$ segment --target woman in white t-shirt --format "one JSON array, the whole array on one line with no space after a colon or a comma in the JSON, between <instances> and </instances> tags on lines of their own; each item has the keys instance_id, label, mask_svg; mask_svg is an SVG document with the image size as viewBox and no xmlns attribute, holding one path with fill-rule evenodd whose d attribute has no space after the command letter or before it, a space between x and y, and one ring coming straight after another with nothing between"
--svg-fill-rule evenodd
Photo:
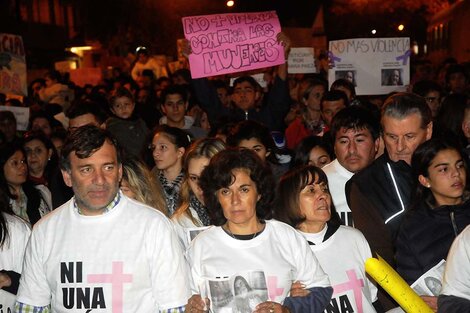
<instances>
[{"instance_id":1,"label":"woman in white t-shirt","mask_svg":"<svg viewBox=\"0 0 470 313\"><path fill-rule=\"evenodd\" d=\"M0 189L0 308L3 308L2 312L13 311L14 307L15 296L17 292L21 273L25 249L30 235L30 229L26 222L15 216L10 207L8 196Z\"/></svg>"},{"instance_id":2,"label":"woman in white t-shirt","mask_svg":"<svg viewBox=\"0 0 470 313\"><path fill-rule=\"evenodd\" d=\"M366 276L364 265L366 259L371 258L371 251L367 241L361 232L351 227L340 225L341 221L335 210L328 187L328 182L325 174L320 168L310 165L291 170L282 177L277 191L278 200L275 207L275 218L296 228L307 241L322 267L329 277L334 291L332 298L328 307L332 308L342 306L350 307L353 312L369 312L384 311L377 300L377 289ZM306 291L298 284L294 284L291 295L304 295Z\"/></svg>"},{"instance_id":3,"label":"woman in white t-shirt","mask_svg":"<svg viewBox=\"0 0 470 313\"><path fill-rule=\"evenodd\" d=\"M228 149L220 152L212 158L209 164L203 171L199 181L207 207L215 225L201 233L193 240L187 254L193 279L192 290L193 294L186 307L187 312L203 312L209 303L215 312L224 311L239 312L244 297L249 300L249 307L255 307L255 313L316 312L323 311L329 300L332 292L328 279L305 240L291 227L283 223L269 219L274 196L274 182L270 169L252 150ZM293 281L300 281L312 292L304 297L293 298L288 295ZM240 293L235 280L240 281L240 275L245 279L250 288L245 288L250 292ZM255 298L259 299L257 303L252 303Z\"/></svg>"},{"instance_id":4,"label":"woman in white t-shirt","mask_svg":"<svg viewBox=\"0 0 470 313\"><path fill-rule=\"evenodd\" d=\"M211 158L219 152L225 149L225 143L219 139L209 138L205 138L196 141L187 149L183 158L183 165L185 177L180 190L180 200L181 204L171 218L176 227L180 239L187 249L190 241L187 233L191 231L191 237L211 224L210 218L205 205L202 189L199 186L199 178L204 168L208 165Z\"/></svg>"}]
</instances>

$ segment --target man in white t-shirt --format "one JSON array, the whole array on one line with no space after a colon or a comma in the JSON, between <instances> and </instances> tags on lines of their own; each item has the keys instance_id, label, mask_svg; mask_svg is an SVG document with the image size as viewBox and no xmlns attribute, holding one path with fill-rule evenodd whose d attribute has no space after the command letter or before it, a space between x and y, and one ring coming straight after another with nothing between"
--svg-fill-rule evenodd
<instances>
[{"instance_id":1,"label":"man in white t-shirt","mask_svg":"<svg viewBox=\"0 0 470 313\"><path fill-rule=\"evenodd\" d=\"M329 187L333 202L337 211L345 225L349 226L353 226L352 214L346 200L345 187L346 182L356 173L363 169L373 162L379 147L379 141L380 127L379 120L368 110L359 106L351 106L338 112L335 116L332 121L330 132L334 141L334 148L336 159L322 168L328 178Z\"/></svg>"},{"instance_id":2,"label":"man in white t-shirt","mask_svg":"<svg viewBox=\"0 0 470 313\"><path fill-rule=\"evenodd\" d=\"M179 243L170 221L158 211L128 198L119 192L119 182L122 176L121 158L116 142L106 131L90 124L79 128L70 135L62 148L61 165L64 181L73 188L74 197L38 222L34 229L26 252L23 272L17 297L16 312L69 312L169 312L175 310L182 310L190 295L188 269Z\"/></svg>"}]
</instances>

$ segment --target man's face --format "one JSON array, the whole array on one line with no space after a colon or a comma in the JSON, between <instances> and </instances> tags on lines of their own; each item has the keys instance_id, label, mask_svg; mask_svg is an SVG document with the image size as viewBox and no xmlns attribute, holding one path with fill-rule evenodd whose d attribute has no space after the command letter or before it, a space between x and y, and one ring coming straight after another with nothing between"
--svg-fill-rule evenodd
<instances>
[{"instance_id":1,"label":"man's face","mask_svg":"<svg viewBox=\"0 0 470 313\"><path fill-rule=\"evenodd\" d=\"M345 104L343 99L339 99L341 100L330 101L324 100L322 106L322 117L326 125L331 125L331 122L333 118L336 114L338 112L342 109L345 108Z\"/></svg>"},{"instance_id":2,"label":"man's face","mask_svg":"<svg viewBox=\"0 0 470 313\"><path fill-rule=\"evenodd\" d=\"M98 127L101 127L101 125L94 115L90 113L87 113L76 117L69 120L69 125L68 130L71 132L75 131L78 128L82 126L89 125L94 125Z\"/></svg>"},{"instance_id":3,"label":"man's face","mask_svg":"<svg viewBox=\"0 0 470 313\"><path fill-rule=\"evenodd\" d=\"M465 91L466 84L466 80L464 74L459 72L458 72L451 74L449 77L449 86L450 90L454 93L461 93Z\"/></svg>"},{"instance_id":4,"label":"man's face","mask_svg":"<svg viewBox=\"0 0 470 313\"><path fill-rule=\"evenodd\" d=\"M234 88L233 96L231 97L236 106L237 107L245 111L246 111L254 107L260 95L256 90L250 83L245 81L237 84Z\"/></svg>"},{"instance_id":5,"label":"man's face","mask_svg":"<svg viewBox=\"0 0 470 313\"><path fill-rule=\"evenodd\" d=\"M402 119L397 119L386 115L382 117L383 137L386 149L391 160L395 162L401 160L411 164L411 159L414 152L420 144L430 139L432 134L432 121L425 128L421 128L422 120L420 114L416 113L413 113Z\"/></svg>"},{"instance_id":6,"label":"man's face","mask_svg":"<svg viewBox=\"0 0 470 313\"><path fill-rule=\"evenodd\" d=\"M188 103L184 101L182 96L179 94L170 94L166 96L164 104L162 106L162 110L167 117L170 126L183 122L186 112L188 105Z\"/></svg>"},{"instance_id":7,"label":"man's face","mask_svg":"<svg viewBox=\"0 0 470 313\"><path fill-rule=\"evenodd\" d=\"M378 149L379 141L378 139L374 140L370 132L367 128L357 129L348 129L344 127L341 127L336 135L334 146L335 153L339 163L350 172L356 173L368 166L368 165L374 161L376 153Z\"/></svg>"},{"instance_id":8,"label":"man's face","mask_svg":"<svg viewBox=\"0 0 470 313\"><path fill-rule=\"evenodd\" d=\"M399 85L400 76L400 72L398 70L394 70L392 73L392 85Z\"/></svg>"},{"instance_id":9,"label":"man's face","mask_svg":"<svg viewBox=\"0 0 470 313\"><path fill-rule=\"evenodd\" d=\"M62 171L63 177L66 185L73 188L77 204L83 215L101 215L106 207L115 197L119 189L119 182L122 177L122 168L117 159L117 153L115 147L106 140L101 148L100 148L87 158L81 159L76 156L74 151L68 156L70 160L70 171Z\"/></svg>"}]
</instances>

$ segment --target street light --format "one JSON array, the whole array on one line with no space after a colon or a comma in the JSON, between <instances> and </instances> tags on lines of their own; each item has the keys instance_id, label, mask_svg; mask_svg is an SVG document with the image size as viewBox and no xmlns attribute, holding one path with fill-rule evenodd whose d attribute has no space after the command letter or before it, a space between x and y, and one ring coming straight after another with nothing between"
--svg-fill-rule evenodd
<instances>
[{"instance_id":1,"label":"street light","mask_svg":"<svg viewBox=\"0 0 470 313\"><path fill-rule=\"evenodd\" d=\"M398 26L398 30L401 31L403 31L405 27L403 26L405 25L401 24Z\"/></svg>"},{"instance_id":2,"label":"street light","mask_svg":"<svg viewBox=\"0 0 470 313\"><path fill-rule=\"evenodd\" d=\"M374 29L370 32L374 35L377 33L376 29Z\"/></svg>"},{"instance_id":3,"label":"street light","mask_svg":"<svg viewBox=\"0 0 470 313\"><path fill-rule=\"evenodd\" d=\"M234 1L233 0L229 0L229 2L228 0L226 4L227 6L228 7L232 7L234 5Z\"/></svg>"}]
</instances>

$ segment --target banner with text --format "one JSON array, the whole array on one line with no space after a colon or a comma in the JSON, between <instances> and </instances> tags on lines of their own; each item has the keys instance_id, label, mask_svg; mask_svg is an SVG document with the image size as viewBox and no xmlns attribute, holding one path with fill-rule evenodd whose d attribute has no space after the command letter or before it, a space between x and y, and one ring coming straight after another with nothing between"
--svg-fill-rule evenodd
<instances>
[{"instance_id":1,"label":"banner with text","mask_svg":"<svg viewBox=\"0 0 470 313\"><path fill-rule=\"evenodd\" d=\"M288 58L288 73L292 74L303 73L316 73L317 71L315 65L314 52L314 48L306 47L299 47L295 48L291 48Z\"/></svg>"},{"instance_id":2,"label":"banner with text","mask_svg":"<svg viewBox=\"0 0 470 313\"><path fill-rule=\"evenodd\" d=\"M411 54L409 38L361 38L357 39L348 39L329 42L329 56L330 68L328 76L330 85L336 80L342 78L349 80L356 86L356 95L373 95L386 94L396 91L406 91L406 87L409 83L410 79L410 58Z\"/></svg>"},{"instance_id":3,"label":"banner with text","mask_svg":"<svg viewBox=\"0 0 470 313\"><path fill-rule=\"evenodd\" d=\"M23 37L12 34L0 33L0 93L19 95L27 96L26 62L25 53L22 38Z\"/></svg>"},{"instance_id":4,"label":"banner with text","mask_svg":"<svg viewBox=\"0 0 470 313\"><path fill-rule=\"evenodd\" d=\"M283 47L276 41L276 35L282 30L275 10L266 12L225 14L186 17L182 19L185 37L190 43L192 51L189 58L191 73L193 78L197 78L238 72L273 66L285 63Z\"/></svg>"}]
</instances>

